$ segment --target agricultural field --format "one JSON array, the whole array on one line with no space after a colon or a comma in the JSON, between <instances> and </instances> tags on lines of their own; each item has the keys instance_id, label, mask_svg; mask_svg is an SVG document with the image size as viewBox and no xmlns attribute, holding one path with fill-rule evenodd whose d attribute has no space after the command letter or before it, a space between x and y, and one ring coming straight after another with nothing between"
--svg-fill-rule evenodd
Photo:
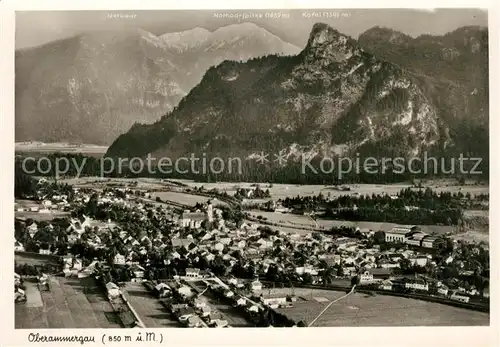
<instances>
[{"instance_id":1,"label":"agricultural field","mask_svg":"<svg viewBox=\"0 0 500 347\"><path fill-rule=\"evenodd\" d=\"M451 238L458 241L458 240L462 240L471 243L477 243L484 242L485 244L489 244L489 233L474 231L466 231L468 232L451 235Z\"/></svg>"},{"instance_id":2,"label":"agricultural field","mask_svg":"<svg viewBox=\"0 0 500 347\"><path fill-rule=\"evenodd\" d=\"M63 178L58 180L58 182L73 185L76 187L85 188L102 189L106 187L128 187L135 190L156 190L173 187L174 185L159 179L153 178L118 178L96 177Z\"/></svg>"},{"instance_id":3,"label":"agricultural field","mask_svg":"<svg viewBox=\"0 0 500 347\"><path fill-rule=\"evenodd\" d=\"M155 192L151 193L151 197L153 200L157 197L159 197L163 200L168 200L176 202L182 204L192 206L196 205L198 203L205 203L209 200L212 200L213 205L224 205L225 203L214 199L209 199L208 197L177 192L173 192L169 191L170 192Z\"/></svg>"},{"instance_id":4,"label":"agricultural field","mask_svg":"<svg viewBox=\"0 0 500 347\"><path fill-rule=\"evenodd\" d=\"M35 329L39 328L48 329L93 328L120 328L121 326L117 316L107 299L93 279L69 279L52 277L50 281L50 290L40 292L36 283L25 282L27 289L27 303L15 305L15 329Z\"/></svg>"},{"instance_id":5,"label":"agricultural field","mask_svg":"<svg viewBox=\"0 0 500 347\"><path fill-rule=\"evenodd\" d=\"M144 324L148 328L155 328L180 327L179 323L175 320L171 318L170 314L157 298L152 295L141 283L133 283L128 283L123 290L124 294L129 301L131 305L137 313Z\"/></svg>"},{"instance_id":6,"label":"agricultural field","mask_svg":"<svg viewBox=\"0 0 500 347\"><path fill-rule=\"evenodd\" d=\"M48 154L57 152L64 153L80 153L84 155L90 155L99 157L103 156L106 152L108 148L107 146L101 146L89 144L80 144L58 143L27 142L16 142L15 145L15 153L27 153Z\"/></svg>"},{"instance_id":7,"label":"agricultural field","mask_svg":"<svg viewBox=\"0 0 500 347\"><path fill-rule=\"evenodd\" d=\"M320 193L326 196L334 197L344 195L386 194L393 195L406 188L411 187L411 184L360 184L346 185L351 191L342 191L332 186L324 185L300 185L259 183L261 189L269 189L272 199L276 200L301 196L314 196ZM437 192L451 192L456 193L461 192L465 194L468 192L472 194L489 193L489 185L476 185L470 184L461 186L456 184L456 182L438 181L433 181L426 184L424 182L423 187L429 187ZM255 183L241 182L228 182L206 183L195 182L191 180L173 180L192 187L203 187L208 190L216 188L221 191L224 191L233 196L238 188L250 188Z\"/></svg>"},{"instance_id":8,"label":"agricultural field","mask_svg":"<svg viewBox=\"0 0 500 347\"><path fill-rule=\"evenodd\" d=\"M57 210L51 210L43 212L35 211L29 211L30 208L35 207L41 210L45 207L37 201L16 199L14 206L15 209L24 207L25 211L15 211L15 217L20 218L28 219L28 218L32 219L36 221L46 221L51 220L55 218L68 216L70 212L66 212Z\"/></svg>"},{"instance_id":9,"label":"agricultural field","mask_svg":"<svg viewBox=\"0 0 500 347\"><path fill-rule=\"evenodd\" d=\"M287 225L292 226L318 228L327 230L333 227L348 226L358 227L361 229L370 229L375 231L382 230L387 231L394 227L399 226L399 224L378 222L369 222L363 221L359 222L321 219L313 220L311 217L307 216L292 214L285 214L276 212L258 211L249 212L251 213L253 217L262 216L266 222L277 223L286 228ZM430 234L445 234L449 232L453 233L455 231L455 227L451 226L421 225L423 231Z\"/></svg>"},{"instance_id":10,"label":"agricultural field","mask_svg":"<svg viewBox=\"0 0 500 347\"><path fill-rule=\"evenodd\" d=\"M372 296L359 293L355 293L336 302L315 322L314 326L321 327L331 327L335 326L348 327L391 326L479 326L489 325L489 314L445 305L405 298L379 295ZM344 293L333 294L329 296L325 293L313 290L305 300L299 300L290 308L281 308L276 311L288 316L296 321L305 320L308 325L324 308L331 301L341 297Z\"/></svg>"},{"instance_id":11,"label":"agricultural field","mask_svg":"<svg viewBox=\"0 0 500 347\"><path fill-rule=\"evenodd\" d=\"M70 212L56 211L52 211L47 213L41 212L23 212L15 211L15 216L16 218L27 219L31 219L37 222L42 221L50 221L56 218L62 218L70 216Z\"/></svg>"},{"instance_id":12,"label":"agricultural field","mask_svg":"<svg viewBox=\"0 0 500 347\"><path fill-rule=\"evenodd\" d=\"M465 210L464 212L464 216L467 217L474 217L489 218L489 210Z\"/></svg>"},{"instance_id":13,"label":"agricultural field","mask_svg":"<svg viewBox=\"0 0 500 347\"><path fill-rule=\"evenodd\" d=\"M31 266L39 266L46 265L61 266L61 258L56 255L49 255L27 252L15 252L14 260L16 265L22 265L27 264Z\"/></svg>"}]
</instances>

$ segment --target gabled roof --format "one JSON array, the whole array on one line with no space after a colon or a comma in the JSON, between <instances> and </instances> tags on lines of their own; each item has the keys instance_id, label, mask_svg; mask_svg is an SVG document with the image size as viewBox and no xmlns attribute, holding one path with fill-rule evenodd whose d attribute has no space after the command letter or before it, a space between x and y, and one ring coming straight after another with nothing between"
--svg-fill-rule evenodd
<instances>
[{"instance_id":1,"label":"gabled roof","mask_svg":"<svg viewBox=\"0 0 500 347\"><path fill-rule=\"evenodd\" d=\"M190 212L186 213L186 212L182 214L182 219L189 219L195 221L204 221L206 218L205 214L200 212Z\"/></svg>"},{"instance_id":2,"label":"gabled roof","mask_svg":"<svg viewBox=\"0 0 500 347\"><path fill-rule=\"evenodd\" d=\"M106 284L106 288L109 290L115 289L119 289L119 288L116 284L112 282L109 282Z\"/></svg>"},{"instance_id":3,"label":"gabled roof","mask_svg":"<svg viewBox=\"0 0 500 347\"><path fill-rule=\"evenodd\" d=\"M175 247L189 246L193 241L192 239L184 238L173 238L171 241L172 246Z\"/></svg>"},{"instance_id":4,"label":"gabled roof","mask_svg":"<svg viewBox=\"0 0 500 347\"><path fill-rule=\"evenodd\" d=\"M411 228L405 227L393 227L392 229L387 232L387 233L401 235L406 235L412 232Z\"/></svg>"},{"instance_id":5,"label":"gabled roof","mask_svg":"<svg viewBox=\"0 0 500 347\"><path fill-rule=\"evenodd\" d=\"M373 268L368 270L371 274L375 276L378 275L382 276L385 275L390 275L392 274L392 270L387 268Z\"/></svg>"}]
</instances>

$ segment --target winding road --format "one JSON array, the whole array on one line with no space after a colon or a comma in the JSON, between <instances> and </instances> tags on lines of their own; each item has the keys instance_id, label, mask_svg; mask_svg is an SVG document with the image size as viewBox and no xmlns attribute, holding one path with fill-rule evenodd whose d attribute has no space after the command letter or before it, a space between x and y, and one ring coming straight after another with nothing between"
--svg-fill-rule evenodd
<instances>
[{"instance_id":1,"label":"winding road","mask_svg":"<svg viewBox=\"0 0 500 347\"><path fill-rule=\"evenodd\" d=\"M333 304L347 297L353 293L355 293L354 292L356 285L353 285L353 286L350 292L345 295L334 300L329 303L308 326L309 327L311 327Z\"/></svg>"}]
</instances>

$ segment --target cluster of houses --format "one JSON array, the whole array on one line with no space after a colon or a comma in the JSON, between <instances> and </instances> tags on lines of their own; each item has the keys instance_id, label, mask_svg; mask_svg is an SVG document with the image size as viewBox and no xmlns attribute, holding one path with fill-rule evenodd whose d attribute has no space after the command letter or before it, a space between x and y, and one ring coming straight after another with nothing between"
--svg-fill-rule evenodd
<instances>
[{"instance_id":1,"label":"cluster of houses","mask_svg":"<svg viewBox=\"0 0 500 347\"><path fill-rule=\"evenodd\" d=\"M165 254L164 264L169 264L178 259L185 259L191 264L195 264L202 259L209 263L219 257L229 269L239 263L245 268L254 267L257 275L265 275L272 265L281 272L293 273L298 280L309 274L313 284L324 282L321 274L325 267L342 267L341 276L348 278L358 275L361 269L368 271L366 275L362 273L360 277L369 282L370 273L398 268L403 260L419 266L437 266L430 251L442 247L443 240L425 233L416 226L402 226L386 231L384 237L387 243L412 245L405 250L394 248L382 252L380 245L369 245L367 239L374 236L374 232L370 230L360 230L367 238L361 239L322 234L303 234L280 231L272 233L263 232L262 225L252 222L243 222L239 224L224 220L222 211L208 203L203 208L193 211L184 211L179 215L170 210L163 209L161 218L166 218L165 225L169 225L167 235L158 229L154 232L145 230L139 235L132 236L125 228L119 231L119 237L125 246L122 251L114 256L113 263L117 265L129 265L132 281L143 281L148 262L139 264L137 260L151 254ZM90 247L105 249L106 245L102 241L114 226L112 222L104 223L96 223L91 218L84 216L80 219L72 218L67 231L69 245L80 239ZM115 196L111 190L98 196L98 204L112 204L132 209L143 221L151 215L156 217L160 215L156 206L148 205L142 201ZM96 261L86 267L76 258L69 256L64 259L64 273L68 276L86 277L95 272ZM81 193L75 188L74 203L85 203L90 199L90 193ZM32 238L38 230L36 222L26 227L26 231ZM198 270L189 268L186 275L195 278L204 276ZM16 241L15 250L24 251L23 245ZM424 290L416 284L407 284L413 289ZM384 286L389 289L389 279L385 279ZM303 255L299 263L296 258L298 253ZM93 230L97 228L97 232L87 233L89 228ZM51 253L44 249L39 253Z\"/></svg>"},{"instance_id":2,"label":"cluster of houses","mask_svg":"<svg viewBox=\"0 0 500 347\"><path fill-rule=\"evenodd\" d=\"M180 324L186 327L223 327L228 326L228 322L212 317L212 311L207 302L201 299L201 294L188 285L184 281L177 279L168 283L152 281L144 282L144 285L157 296L163 305ZM192 273L194 269L190 269L191 272L186 271L186 277L194 278ZM198 273L198 271L193 272Z\"/></svg>"},{"instance_id":3,"label":"cluster of houses","mask_svg":"<svg viewBox=\"0 0 500 347\"><path fill-rule=\"evenodd\" d=\"M22 287L22 280L21 276L16 273L14 273L14 300L16 303L21 302L26 302L27 299L25 291Z\"/></svg>"},{"instance_id":4,"label":"cluster of houses","mask_svg":"<svg viewBox=\"0 0 500 347\"><path fill-rule=\"evenodd\" d=\"M374 269L367 270L359 274L358 279L359 285L366 286L375 287L379 289L391 291L407 291L419 293L432 293L439 296L450 298L450 299L466 303L470 301L471 296L480 294L477 290L473 289L467 291L463 288L459 288L452 290L439 281L422 276L407 277L405 276L395 276L390 269L376 268Z\"/></svg>"},{"instance_id":5,"label":"cluster of houses","mask_svg":"<svg viewBox=\"0 0 500 347\"><path fill-rule=\"evenodd\" d=\"M59 195L53 195L49 197L42 197L41 204L35 203L16 203L14 208L16 212L27 212L50 213L56 211L66 212L70 209L71 205L68 201L68 196L64 194Z\"/></svg>"}]
</instances>

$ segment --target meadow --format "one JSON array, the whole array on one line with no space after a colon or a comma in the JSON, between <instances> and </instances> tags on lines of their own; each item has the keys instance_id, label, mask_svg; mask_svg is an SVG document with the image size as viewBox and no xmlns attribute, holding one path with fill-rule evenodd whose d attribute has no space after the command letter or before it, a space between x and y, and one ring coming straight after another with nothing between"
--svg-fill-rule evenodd
<instances>
[{"instance_id":1,"label":"meadow","mask_svg":"<svg viewBox=\"0 0 500 347\"><path fill-rule=\"evenodd\" d=\"M446 305L399 297L379 295L373 296L359 293L355 293L334 303L315 323L314 327L359 327L404 326L484 326L489 325L489 314ZM320 291L305 289L306 300L299 300L290 308L281 308L276 311L288 316L296 321L304 320L309 324L321 311L328 303L342 296L344 292Z\"/></svg>"},{"instance_id":2,"label":"meadow","mask_svg":"<svg viewBox=\"0 0 500 347\"><path fill-rule=\"evenodd\" d=\"M269 189L272 199L276 200L301 196L315 196L320 193L326 196L334 197L344 195L361 195L382 194L395 195L403 189L411 187L411 183L389 184L359 184L345 185L351 189L346 191L327 185L300 185L259 183L261 189ZM468 192L474 194L489 194L489 186L484 184L480 185L475 185L471 184L465 185L459 185L454 182L436 180L423 184L423 187L429 187L437 192L449 192L456 193L461 192L465 194ZM244 182L228 182L206 183L195 182L191 180L171 179L174 181L193 187L203 187L207 190L214 189L227 192L229 195L233 195L239 188L251 188L256 183Z\"/></svg>"},{"instance_id":3,"label":"meadow","mask_svg":"<svg viewBox=\"0 0 500 347\"><path fill-rule=\"evenodd\" d=\"M107 299L93 279L71 279L54 277L50 279L50 290L39 292L35 283L25 283L30 288L27 292L27 303L15 305L15 329L61 329L84 328L90 329L95 328L120 328L121 326L117 316Z\"/></svg>"},{"instance_id":4,"label":"meadow","mask_svg":"<svg viewBox=\"0 0 500 347\"><path fill-rule=\"evenodd\" d=\"M360 221L360 222L336 220L320 219L314 220L309 216L286 213L259 211L252 211L250 212L253 217L262 216L263 219L268 222L280 224L280 227L295 226L329 230L333 227L339 227L343 226L352 227L358 227L361 229L367 229L375 231L383 230L386 231L401 225L394 223L372 222ZM425 232L431 234L437 234L441 235L455 232L456 227L450 226L426 225L420 225L421 229Z\"/></svg>"}]
</instances>

